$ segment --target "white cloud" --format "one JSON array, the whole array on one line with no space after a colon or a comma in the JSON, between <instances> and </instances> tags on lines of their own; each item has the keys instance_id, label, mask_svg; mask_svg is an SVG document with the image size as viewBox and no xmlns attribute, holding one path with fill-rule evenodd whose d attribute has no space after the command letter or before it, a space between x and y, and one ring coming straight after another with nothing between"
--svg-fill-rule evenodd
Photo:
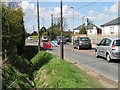
<instances>
[{"instance_id":1,"label":"white cloud","mask_svg":"<svg viewBox=\"0 0 120 90\"><path fill-rule=\"evenodd\" d=\"M117 13L118 11L118 5L120 5L120 3L116 2L118 3L116 3L110 7L104 7L105 11L108 12L113 13Z\"/></svg>"},{"instance_id":2,"label":"white cloud","mask_svg":"<svg viewBox=\"0 0 120 90\"><path fill-rule=\"evenodd\" d=\"M115 16L107 15L103 13L98 12L93 10L92 10L87 13L89 14L88 18L94 21L96 20L99 21L106 21L106 22L114 18L115 18Z\"/></svg>"},{"instance_id":3,"label":"white cloud","mask_svg":"<svg viewBox=\"0 0 120 90\"><path fill-rule=\"evenodd\" d=\"M33 33L33 25L27 25L26 24L25 29L28 31L26 32ZM38 28L35 24L34 27L34 31L38 31Z\"/></svg>"},{"instance_id":4,"label":"white cloud","mask_svg":"<svg viewBox=\"0 0 120 90\"><path fill-rule=\"evenodd\" d=\"M34 19L36 15L36 9L35 5L26 1L22 1L21 8L22 6L23 11L25 14L25 18L28 19Z\"/></svg>"},{"instance_id":5,"label":"white cloud","mask_svg":"<svg viewBox=\"0 0 120 90\"><path fill-rule=\"evenodd\" d=\"M22 1L22 4L21 5L23 9L23 11L25 14L25 18L28 19L33 19L37 18L37 9L35 5L31 3L30 3L27 1ZM40 16L41 18L50 19L52 13L55 17L60 17L60 7L55 7L49 8L50 7L46 8L40 8ZM63 8L63 17L67 18L68 19L72 18L73 14L73 10L69 7L66 5L64 5ZM74 11L74 15L76 19L77 16L77 19L82 17L84 15L82 15L78 12Z\"/></svg>"}]
</instances>

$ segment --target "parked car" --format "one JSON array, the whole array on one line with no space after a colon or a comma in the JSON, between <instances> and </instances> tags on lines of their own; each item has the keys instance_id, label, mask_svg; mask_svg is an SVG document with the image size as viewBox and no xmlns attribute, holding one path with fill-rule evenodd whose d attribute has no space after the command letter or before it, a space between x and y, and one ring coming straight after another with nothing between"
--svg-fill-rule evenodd
<instances>
[{"instance_id":1,"label":"parked car","mask_svg":"<svg viewBox=\"0 0 120 90\"><path fill-rule=\"evenodd\" d=\"M87 37L77 37L76 41L75 39L74 41L73 45L74 43L74 48L76 48L80 50L82 48L86 48L91 49L92 47L91 40Z\"/></svg>"},{"instance_id":2,"label":"parked car","mask_svg":"<svg viewBox=\"0 0 120 90\"><path fill-rule=\"evenodd\" d=\"M26 39L30 40L33 40L32 36L30 36Z\"/></svg>"},{"instance_id":3,"label":"parked car","mask_svg":"<svg viewBox=\"0 0 120 90\"><path fill-rule=\"evenodd\" d=\"M43 41L41 42L48 42L49 36L42 36L41 40Z\"/></svg>"},{"instance_id":4,"label":"parked car","mask_svg":"<svg viewBox=\"0 0 120 90\"><path fill-rule=\"evenodd\" d=\"M56 40L59 45L62 40L63 40L63 43L66 44L66 40L65 40L64 36L58 36L57 35Z\"/></svg>"},{"instance_id":5,"label":"parked car","mask_svg":"<svg viewBox=\"0 0 120 90\"><path fill-rule=\"evenodd\" d=\"M67 37L65 38L66 42L71 42L71 38L69 37Z\"/></svg>"},{"instance_id":6,"label":"parked car","mask_svg":"<svg viewBox=\"0 0 120 90\"><path fill-rule=\"evenodd\" d=\"M106 58L108 62L112 61L112 59L120 59L120 36L118 39L118 37L114 37L110 38L111 37L107 38L103 38L100 42L99 45L98 43L95 50L97 59L99 56L105 57Z\"/></svg>"}]
</instances>

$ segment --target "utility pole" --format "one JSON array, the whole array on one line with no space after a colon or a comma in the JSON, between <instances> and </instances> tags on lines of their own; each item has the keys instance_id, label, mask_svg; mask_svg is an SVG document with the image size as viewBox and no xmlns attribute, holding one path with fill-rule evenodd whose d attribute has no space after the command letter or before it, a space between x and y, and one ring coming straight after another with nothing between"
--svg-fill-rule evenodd
<instances>
[{"instance_id":1,"label":"utility pole","mask_svg":"<svg viewBox=\"0 0 120 90\"><path fill-rule=\"evenodd\" d=\"M52 40L53 38L53 14L51 14L51 21L52 33Z\"/></svg>"},{"instance_id":2,"label":"utility pole","mask_svg":"<svg viewBox=\"0 0 120 90\"><path fill-rule=\"evenodd\" d=\"M44 26L44 18L42 18L43 22L43 28Z\"/></svg>"},{"instance_id":3,"label":"utility pole","mask_svg":"<svg viewBox=\"0 0 120 90\"><path fill-rule=\"evenodd\" d=\"M37 1L37 15L38 19L37 17L38 21L38 53L40 50L40 28L39 15L39 4L38 0Z\"/></svg>"},{"instance_id":4,"label":"utility pole","mask_svg":"<svg viewBox=\"0 0 120 90\"><path fill-rule=\"evenodd\" d=\"M74 7L70 7L72 10L73 8L73 45L74 43Z\"/></svg>"},{"instance_id":5,"label":"utility pole","mask_svg":"<svg viewBox=\"0 0 120 90\"><path fill-rule=\"evenodd\" d=\"M87 17L87 33L88 31L89 19ZM91 33L91 32L90 31L90 33ZM88 34L87 35L88 37Z\"/></svg>"},{"instance_id":6,"label":"utility pole","mask_svg":"<svg viewBox=\"0 0 120 90\"><path fill-rule=\"evenodd\" d=\"M34 32L34 24L33 26L33 34Z\"/></svg>"},{"instance_id":7,"label":"utility pole","mask_svg":"<svg viewBox=\"0 0 120 90\"><path fill-rule=\"evenodd\" d=\"M62 39L62 41L60 43L60 58L63 59L64 59L64 47L63 42L63 38ZM61 32L61 36L62 38L63 36L63 23L62 10L62 0L61 0L60 4L61 14L61 27L60 25Z\"/></svg>"}]
</instances>

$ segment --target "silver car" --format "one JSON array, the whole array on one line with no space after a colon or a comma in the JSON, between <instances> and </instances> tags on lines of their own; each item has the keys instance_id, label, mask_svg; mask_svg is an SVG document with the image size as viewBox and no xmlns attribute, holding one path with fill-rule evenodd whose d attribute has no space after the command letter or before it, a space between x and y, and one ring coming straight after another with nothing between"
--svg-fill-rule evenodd
<instances>
[{"instance_id":1,"label":"silver car","mask_svg":"<svg viewBox=\"0 0 120 90\"><path fill-rule=\"evenodd\" d=\"M120 37L110 37L112 38L109 37L107 38L105 38L101 40L99 44L98 43L95 50L97 59L100 55L101 56L106 58L108 62L112 61L112 59L120 59Z\"/></svg>"}]
</instances>

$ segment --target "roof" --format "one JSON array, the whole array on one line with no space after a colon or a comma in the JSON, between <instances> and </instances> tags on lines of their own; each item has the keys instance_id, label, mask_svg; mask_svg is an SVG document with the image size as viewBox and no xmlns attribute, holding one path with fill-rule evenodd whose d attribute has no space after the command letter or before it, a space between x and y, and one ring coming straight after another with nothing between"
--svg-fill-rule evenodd
<instances>
[{"instance_id":1,"label":"roof","mask_svg":"<svg viewBox=\"0 0 120 90\"><path fill-rule=\"evenodd\" d=\"M105 26L116 25L120 25L120 17L119 17L115 19L102 25L100 26Z\"/></svg>"},{"instance_id":2,"label":"roof","mask_svg":"<svg viewBox=\"0 0 120 90\"><path fill-rule=\"evenodd\" d=\"M93 24L92 23L88 23L88 29L93 29L93 27L96 27L97 29L101 29L99 28ZM75 30L80 30L84 27L86 27L85 24L85 23L81 25L76 28L73 29Z\"/></svg>"}]
</instances>

